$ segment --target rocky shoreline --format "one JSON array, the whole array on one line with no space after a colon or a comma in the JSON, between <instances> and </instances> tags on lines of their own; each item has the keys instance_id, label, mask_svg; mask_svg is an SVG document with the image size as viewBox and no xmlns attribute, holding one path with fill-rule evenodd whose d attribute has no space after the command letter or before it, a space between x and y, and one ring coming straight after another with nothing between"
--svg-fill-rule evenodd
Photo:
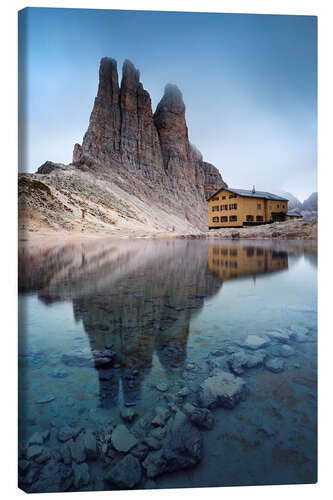
<instances>
[{"instance_id":1,"label":"rocky shoreline","mask_svg":"<svg viewBox=\"0 0 333 500\"><path fill-rule=\"evenodd\" d=\"M217 423L215 409L220 408L224 411L232 411L240 404L246 405L249 392L256 390L248 373L258 370L266 371L277 376L285 370L299 369L297 345L316 342L314 329L294 325L285 329L271 329L260 335L249 335L237 341L223 340L219 348L211 352L200 362L187 362L178 383L173 388L158 379L150 389L159 393L159 404L153 409L140 414L140 409L132 405L121 409L118 420L112 418L95 429L86 428L77 422L71 422L60 428L54 424L46 430L35 432L19 447L19 485L24 491L33 493L44 492L103 490L142 488L151 489L157 486L155 480L162 475L194 467L205 459L204 448L205 432L212 430ZM119 363L111 349L104 353L100 353L101 366L107 372L116 369ZM266 420L257 423L257 433L267 438L278 432ZM36 402L43 407L55 399L51 393L47 398ZM79 365L77 360L67 359L67 363L84 367L85 359ZM132 378L138 377L138 370L133 369Z\"/></svg>"}]
</instances>

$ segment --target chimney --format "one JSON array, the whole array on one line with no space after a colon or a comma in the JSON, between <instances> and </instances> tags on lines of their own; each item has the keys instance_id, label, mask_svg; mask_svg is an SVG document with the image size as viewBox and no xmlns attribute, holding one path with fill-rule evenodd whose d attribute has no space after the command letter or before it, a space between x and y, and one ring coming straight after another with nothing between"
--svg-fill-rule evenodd
<instances>
[{"instance_id":1,"label":"chimney","mask_svg":"<svg viewBox=\"0 0 333 500\"><path fill-rule=\"evenodd\" d=\"M252 191L253 195L256 191L255 188L255 185L253 185Z\"/></svg>"}]
</instances>

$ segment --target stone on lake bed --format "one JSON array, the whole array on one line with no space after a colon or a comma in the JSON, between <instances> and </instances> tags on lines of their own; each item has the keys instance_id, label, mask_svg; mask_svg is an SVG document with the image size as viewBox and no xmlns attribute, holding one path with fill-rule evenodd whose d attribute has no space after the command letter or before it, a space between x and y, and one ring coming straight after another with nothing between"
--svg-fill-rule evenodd
<instances>
[{"instance_id":1,"label":"stone on lake bed","mask_svg":"<svg viewBox=\"0 0 333 500\"><path fill-rule=\"evenodd\" d=\"M206 408L198 408L191 404L186 403L183 408L185 414L187 414L191 422L198 427L207 430L211 430L214 426L215 422L215 418L212 412Z\"/></svg>"},{"instance_id":2,"label":"stone on lake bed","mask_svg":"<svg viewBox=\"0 0 333 500\"><path fill-rule=\"evenodd\" d=\"M266 332L267 336L268 336L273 340L277 342L284 343L289 343L291 335L291 334L285 331L277 330L274 330Z\"/></svg>"},{"instance_id":3,"label":"stone on lake bed","mask_svg":"<svg viewBox=\"0 0 333 500\"><path fill-rule=\"evenodd\" d=\"M90 478L89 469L87 463L83 462L84 463L77 464L73 461L72 467L74 475L74 485L76 489L78 489L89 484Z\"/></svg>"},{"instance_id":4,"label":"stone on lake bed","mask_svg":"<svg viewBox=\"0 0 333 500\"><path fill-rule=\"evenodd\" d=\"M153 419L152 420L152 425L157 426L164 426L166 421L167 421L170 416L170 412L167 408L161 407L156 407L155 411L155 415Z\"/></svg>"},{"instance_id":5,"label":"stone on lake bed","mask_svg":"<svg viewBox=\"0 0 333 500\"><path fill-rule=\"evenodd\" d=\"M29 446L26 452L26 457L29 461L30 460L36 457L42 453L44 448L42 446L36 445L32 445L30 446Z\"/></svg>"},{"instance_id":6,"label":"stone on lake bed","mask_svg":"<svg viewBox=\"0 0 333 500\"><path fill-rule=\"evenodd\" d=\"M120 413L121 418L125 421L131 423L137 417L138 413L132 408L123 408Z\"/></svg>"},{"instance_id":7,"label":"stone on lake bed","mask_svg":"<svg viewBox=\"0 0 333 500\"><path fill-rule=\"evenodd\" d=\"M44 441L44 439L41 433L37 432L35 432L28 441L28 445L34 445L32 444L38 445L42 445Z\"/></svg>"},{"instance_id":8,"label":"stone on lake bed","mask_svg":"<svg viewBox=\"0 0 333 500\"><path fill-rule=\"evenodd\" d=\"M246 387L244 381L240 377L236 377L232 374L221 370L220 372L206 379L200 386L199 395L201 406L211 409L217 407L223 407L231 409L233 408L243 399Z\"/></svg>"},{"instance_id":9,"label":"stone on lake bed","mask_svg":"<svg viewBox=\"0 0 333 500\"><path fill-rule=\"evenodd\" d=\"M231 371L237 375L242 375L245 369L248 369L258 367L262 365L267 354L263 351L257 351L251 352L240 351L235 353L230 357L228 361L228 365Z\"/></svg>"},{"instance_id":10,"label":"stone on lake bed","mask_svg":"<svg viewBox=\"0 0 333 500\"><path fill-rule=\"evenodd\" d=\"M168 385L164 382L158 382L155 384L155 388L161 392L166 392L168 389Z\"/></svg>"},{"instance_id":11,"label":"stone on lake bed","mask_svg":"<svg viewBox=\"0 0 333 500\"><path fill-rule=\"evenodd\" d=\"M138 459L130 454L128 454L110 469L106 479L113 484L122 489L130 489L134 487L139 483L141 479L142 471L140 463Z\"/></svg>"},{"instance_id":12,"label":"stone on lake bed","mask_svg":"<svg viewBox=\"0 0 333 500\"><path fill-rule=\"evenodd\" d=\"M257 335L248 335L243 345L247 348L254 350L256 350L264 347L268 345L269 343L268 339L266 338L261 337Z\"/></svg>"},{"instance_id":13,"label":"stone on lake bed","mask_svg":"<svg viewBox=\"0 0 333 500\"><path fill-rule=\"evenodd\" d=\"M37 400L36 401L37 404L45 404L51 402L57 398L52 394L50 394L40 398Z\"/></svg>"},{"instance_id":14,"label":"stone on lake bed","mask_svg":"<svg viewBox=\"0 0 333 500\"><path fill-rule=\"evenodd\" d=\"M269 350L272 355L274 356L287 358L293 356L297 353L296 352L294 348L287 344L279 344L272 346L270 350Z\"/></svg>"},{"instance_id":15,"label":"stone on lake bed","mask_svg":"<svg viewBox=\"0 0 333 500\"><path fill-rule=\"evenodd\" d=\"M67 426L63 426L59 431L57 436L59 441L64 442L68 441L70 439L74 439L78 436L81 431L81 428L76 428Z\"/></svg>"},{"instance_id":16,"label":"stone on lake bed","mask_svg":"<svg viewBox=\"0 0 333 500\"><path fill-rule=\"evenodd\" d=\"M35 458L35 462L39 464L43 464L47 462L51 457L51 454L48 448L47 447L43 447L43 449L41 453Z\"/></svg>"},{"instance_id":17,"label":"stone on lake bed","mask_svg":"<svg viewBox=\"0 0 333 500\"><path fill-rule=\"evenodd\" d=\"M138 441L132 433L128 430L126 426L122 424L118 424L112 433L111 440L113 447L118 451L123 452L127 452L136 445Z\"/></svg>"},{"instance_id":18,"label":"stone on lake bed","mask_svg":"<svg viewBox=\"0 0 333 500\"><path fill-rule=\"evenodd\" d=\"M169 431L165 444L162 449L155 451L151 451L147 456L143 463L148 478L154 478L164 473L177 471L191 467L199 463L202 458L202 437L200 431L192 425L187 416L182 411L177 411Z\"/></svg>"},{"instance_id":19,"label":"stone on lake bed","mask_svg":"<svg viewBox=\"0 0 333 500\"><path fill-rule=\"evenodd\" d=\"M283 371L284 370L284 366L285 364L283 359L279 358L275 357L277 358L271 358L265 361L265 368L270 371L274 373L278 373Z\"/></svg>"}]
</instances>

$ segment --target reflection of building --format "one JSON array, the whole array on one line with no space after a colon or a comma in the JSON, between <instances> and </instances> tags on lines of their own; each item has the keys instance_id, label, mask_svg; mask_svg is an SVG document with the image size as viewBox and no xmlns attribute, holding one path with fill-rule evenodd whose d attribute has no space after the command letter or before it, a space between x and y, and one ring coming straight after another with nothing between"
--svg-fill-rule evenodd
<instances>
[{"instance_id":1,"label":"reflection of building","mask_svg":"<svg viewBox=\"0 0 333 500\"><path fill-rule=\"evenodd\" d=\"M240 227L248 225L255 225L278 221L283 221L296 218L302 218L298 213L292 212L288 212L288 200L268 192L256 191L254 186L252 190L222 188L212 195L208 200L208 220L209 229L228 227Z\"/></svg>"},{"instance_id":2,"label":"reflection of building","mask_svg":"<svg viewBox=\"0 0 333 500\"><path fill-rule=\"evenodd\" d=\"M288 255L286 251L280 251L258 246L221 246L212 244L209 248L209 270L216 274L223 281L237 278L243 276L254 275L272 272L288 268Z\"/></svg>"}]
</instances>

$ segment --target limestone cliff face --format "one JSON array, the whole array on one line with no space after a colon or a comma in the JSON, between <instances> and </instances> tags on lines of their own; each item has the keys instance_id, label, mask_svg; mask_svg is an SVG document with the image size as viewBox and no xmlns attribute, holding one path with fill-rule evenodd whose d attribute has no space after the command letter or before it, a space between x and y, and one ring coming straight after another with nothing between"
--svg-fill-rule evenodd
<instances>
[{"instance_id":1,"label":"limestone cliff face","mask_svg":"<svg viewBox=\"0 0 333 500\"><path fill-rule=\"evenodd\" d=\"M89 126L83 140L82 147L78 144L74 145L73 162L90 163L96 162L108 166L116 164L121 164L125 166L131 171L138 171L149 177L155 178L161 175L163 168L162 158L158 135L153 122L151 100L148 92L143 87L139 79L139 73L130 61L125 61L123 67L123 74L120 88L118 81L117 62L109 58L103 58L100 65L98 94L95 100L93 110L91 114Z\"/></svg>"},{"instance_id":2,"label":"limestone cliff face","mask_svg":"<svg viewBox=\"0 0 333 500\"><path fill-rule=\"evenodd\" d=\"M214 166L204 162L201 153L189 142L188 131L185 115L185 107L181 91L173 84L166 85L164 94L153 115L150 96L140 81L140 73L129 60L125 60L123 67L121 85L119 85L117 66L115 59L103 58L100 63L98 92L96 97L87 132L84 136L82 144L75 144L73 154L73 164L85 169L101 172L123 188L144 200L149 200L170 213L181 214L191 225L205 230L207 223L207 213L206 198L225 184L219 172Z\"/></svg>"}]
</instances>

